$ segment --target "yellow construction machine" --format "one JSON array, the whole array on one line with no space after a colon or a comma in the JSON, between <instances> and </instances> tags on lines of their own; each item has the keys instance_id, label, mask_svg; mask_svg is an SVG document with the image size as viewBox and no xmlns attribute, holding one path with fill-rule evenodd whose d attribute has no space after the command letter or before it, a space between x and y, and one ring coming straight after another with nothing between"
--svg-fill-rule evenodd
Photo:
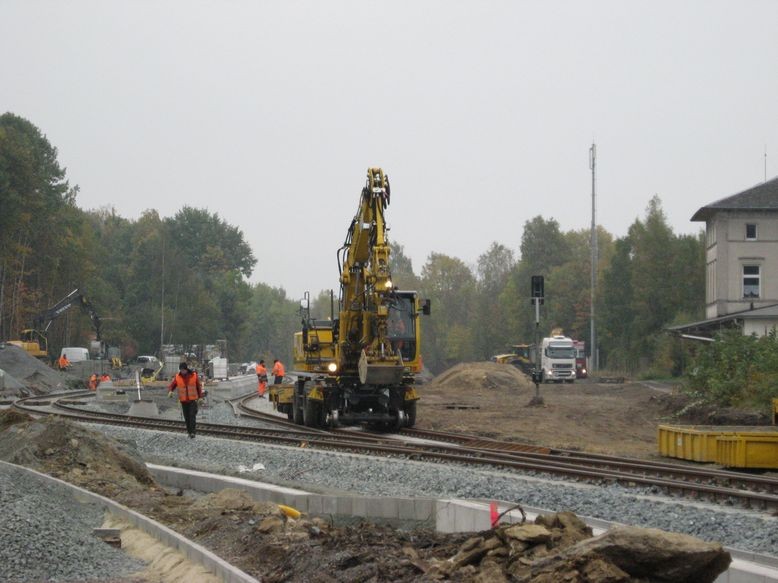
<instances>
[{"instance_id":1,"label":"yellow construction machine","mask_svg":"<svg viewBox=\"0 0 778 583\"><path fill-rule=\"evenodd\" d=\"M531 374L531 370L533 366L531 356L531 352L532 346L527 344L517 344L510 347L513 352L493 356L491 360L496 363L513 365L527 374Z\"/></svg>"},{"instance_id":2,"label":"yellow construction machine","mask_svg":"<svg viewBox=\"0 0 778 583\"><path fill-rule=\"evenodd\" d=\"M20 340L12 340L8 342L21 348L34 357L44 360L49 360L47 332L54 321L74 306L78 306L89 315L96 333L96 341L101 342L100 318L92 305L78 288L77 288L51 307L38 314L33 320L31 328L23 330L20 336Z\"/></svg>"},{"instance_id":3,"label":"yellow construction machine","mask_svg":"<svg viewBox=\"0 0 778 583\"><path fill-rule=\"evenodd\" d=\"M309 295L301 305L302 329L295 334L293 349L295 382L293 398L285 400L283 409L296 423L310 426L332 426L362 423L386 429L397 429L415 424L418 395L414 385L415 374L421 372L420 339L420 314L430 314L430 300L421 301L416 291L402 291L393 286L389 267L390 249L384 215L390 200L389 180L381 168L369 168L367 174L367 183L361 192L357 212L348 229L345 241L337 254L340 273L340 290L337 315L333 304L329 320L311 318Z\"/></svg>"}]
</instances>

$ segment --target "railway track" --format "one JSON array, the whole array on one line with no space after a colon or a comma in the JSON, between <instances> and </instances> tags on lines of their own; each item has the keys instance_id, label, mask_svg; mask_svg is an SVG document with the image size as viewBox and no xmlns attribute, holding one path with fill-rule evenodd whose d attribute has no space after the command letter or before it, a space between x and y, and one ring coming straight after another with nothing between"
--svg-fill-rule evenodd
<instances>
[{"instance_id":1,"label":"railway track","mask_svg":"<svg viewBox=\"0 0 778 583\"><path fill-rule=\"evenodd\" d=\"M774 512L778 509L778 479L722 470L689 467L683 465L554 449L502 441L461 434L413 429L405 429L394 435L369 433L343 429L327 430L303 427L291 423L284 418L250 409L245 403L256 396L250 395L236 400L233 404L244 417L250 417L275 427L249 427L198 422L198 433L215 437L279 444L296 447L394 457L412 460L536 472L593 484L614 483L629 487L642 486L658 492L718 503L742 505L746 507ZM17 409L40 414L41 406L51 406L60 414L84 422L101 423L184 433L186 427L182 421L140 417L84 410L78 400L94 394L71 394L51 395L45 399L35 398L21 399L13 405Z\"/></svg>"}]
</instances>

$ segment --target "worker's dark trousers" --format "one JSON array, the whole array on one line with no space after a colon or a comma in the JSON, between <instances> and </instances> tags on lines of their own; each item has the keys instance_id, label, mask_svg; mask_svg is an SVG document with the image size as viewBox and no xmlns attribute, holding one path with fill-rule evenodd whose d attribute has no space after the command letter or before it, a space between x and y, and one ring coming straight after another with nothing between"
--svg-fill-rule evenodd
<instances>
[{"instance_id":1,"label":"worker's dark trousers","mask_svg":"<svg viewBox=\"0 0 778 583\"><path fill-rule=\"evenodd\" d=\"M197 401L190 401L188 402L181 402L184 417L187 429L188 435L194 435L196 427L196 417L198 409L197 405Z\"/></svg>"},{"instance_id":2,"label":"worker's dark trousers","mask_svg":"<svg viewBox=\"0 0 778 583\"><path fill-rule=\"evenodd\" d=\"M283 381L283 376L276 376L274 382L274 384L281 384Z\"/></svg>"}]
</instances>

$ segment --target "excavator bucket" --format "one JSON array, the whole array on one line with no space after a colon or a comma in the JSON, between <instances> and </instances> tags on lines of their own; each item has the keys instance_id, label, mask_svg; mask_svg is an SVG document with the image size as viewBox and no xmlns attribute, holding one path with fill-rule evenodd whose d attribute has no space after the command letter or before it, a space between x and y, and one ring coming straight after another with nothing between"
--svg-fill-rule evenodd
<instances>
[{"instance_id":1,"label":"excavator bucket","mask_svg":"<svg viewBox=\"0 0 778 583\"><path fill-rule=\"evenodd\" d=\"M359 379L362 384L377 385L391 385L401 383L403 375L404 367L393 362L383 362L369 363L366 353L363 350L359 360L358 367Z\"/></svg>"}]
</instances>

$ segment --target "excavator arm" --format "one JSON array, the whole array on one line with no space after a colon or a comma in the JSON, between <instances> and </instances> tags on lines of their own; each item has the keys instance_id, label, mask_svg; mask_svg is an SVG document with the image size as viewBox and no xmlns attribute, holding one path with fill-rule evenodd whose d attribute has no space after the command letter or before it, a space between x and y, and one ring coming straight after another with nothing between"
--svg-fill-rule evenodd
<instances>
[{"instance_id":1,"label":"excavator arm","mask_svg":"<svg viewBox=\"0 0 778 583\"><path fill-rule=\"evenodd\" d=\"M341 307L338 335L338 366L340 371L357 370L361 383L390 384L399 382L402 375L402 359L398 351L394 350L387 337L387 322L393 289L389 265L390 249L386 236L386 225L383 213L390 201L390 188L388 178L380 168L368 168L367 182L361 193L357 212L348 230L346 240L339 253Z\"/></svg>"},{"instance_id":2,"label":"excavator arm","mask_svg":"<svg viewBox=\"0 0 778 583\"><path fill-rule=\"evenodd\" d=\"M47 333L53 322L74 306L78 306L89 315L96 333L96 340L101 342L101 324L97 312L81 291L77 288L52 306L41 312L33 318L32 328L23 330L21 336L21 341L13 341L12 343L17 344L35 357L42 358L48 358L48 344Z\"/></svg>"},{"instance_id":3,"label":"excavator arm","mask_svg":"<svg viewBox=\"0 0 778 583\"><path fill-rule=\"evenodd\" d=\"M33 321L33 328L39 331L45 335L52 323L73 306L79 306L89 315L96 333L96 340L101 340L100 320L96 311L92 305L78 288L70 293L54 305L37 315Z\"/></svg>"}]
</instances>

